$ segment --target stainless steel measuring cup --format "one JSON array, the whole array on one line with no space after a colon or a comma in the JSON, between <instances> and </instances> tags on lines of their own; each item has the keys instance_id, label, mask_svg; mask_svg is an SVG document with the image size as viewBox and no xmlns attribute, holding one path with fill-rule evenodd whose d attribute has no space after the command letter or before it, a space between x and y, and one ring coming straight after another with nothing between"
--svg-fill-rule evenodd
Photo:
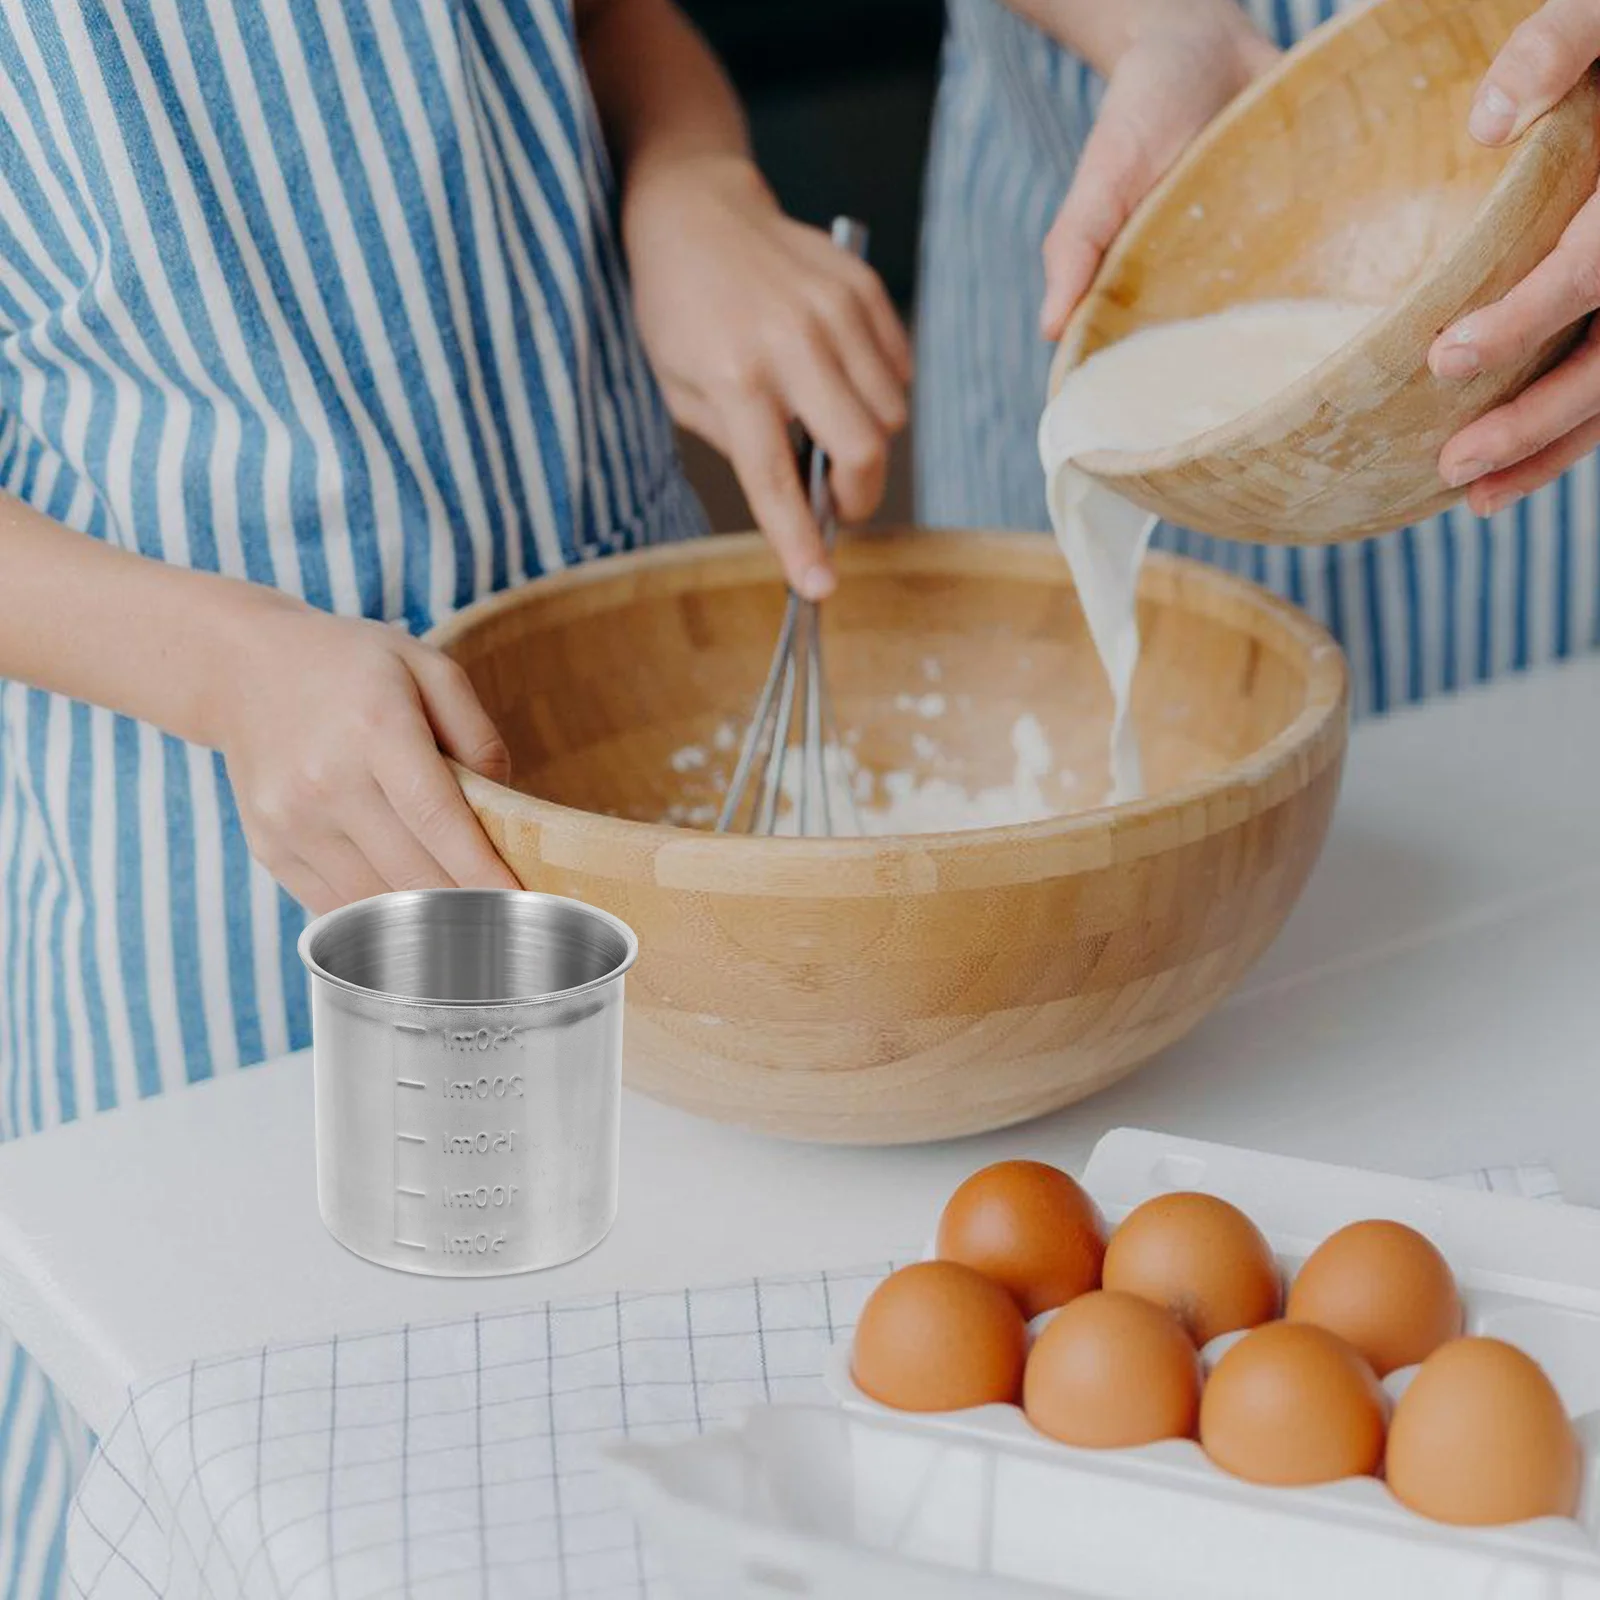
<instances>
[{"instance_id":1,"label":"stainless steel measuring cup","mask_svg":"<svg viewBox=\"0 0 1600 1600\"><path fill-rule=\"evenodd\" d=\"M388 893L346 906L310 923L297 946L311 979L319 1207L336 1240L365 1259L404 1270L439 1276L499 1275L552 1266L579 1256L605 1238L616 1212L624 976L638 955L637 939L624 922L580 902L528 891L446 889Z\"/></svg>"}]
</instances>

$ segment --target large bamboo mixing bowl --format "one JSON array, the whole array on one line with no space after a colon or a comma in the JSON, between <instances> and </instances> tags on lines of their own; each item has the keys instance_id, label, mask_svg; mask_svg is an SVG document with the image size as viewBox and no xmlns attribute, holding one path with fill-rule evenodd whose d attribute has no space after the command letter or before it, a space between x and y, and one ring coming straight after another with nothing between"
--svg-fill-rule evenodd
<instances>
[{"instance_id":1,"label":"large bamboo mixing bowl","mask_svg":"<svg viewBox=\"0 0 1600 1600\"><path fill-rule=\"evenodd\" d=\"M776 635L784 591L767 550L754 536L712 539L598 562L477 603L432 635L467 671L512 749L514 789L464 775L465 791L496 845L525 886L580 898L618 915L637 931L642 955L629 981L626 1076L634 1088L701 1114L789 1136L841 1142L916 1142L1004 1125L1061 1106L1119 1077L1195 1025L1278 932L1320 850L1337 788L1346 732L1344 660L1328 636L1300 613L1218 570L1153 556L1140 583L1144 650L1134 699L1153 799L1024 825L898 838L781 839L726 837L656 822L674 809L701 816L727 771ZM1063 561L1042 535L906 533L845 542L839 592L824 609L829 669L841 725L861 732L855 754L873 772L937 771L976 788L1010 779L1017 719L1030 712L1076 786L1056 788L1051 804L1105 793L1109 697Z\"/></svg>"},{"instance_id":2,"label":"large bamboo mixing bowl","mask_svg":"<svg viewBox=\"0 0 1600 1600\"><path fill-rule=\"evenodd\" d=\"M1461 496L1437 475L1438 450L1459 428L1520 391L1572 345L1577 328L1548 343L1518 369L1458 383L1435 380L1425 362L1431 342L1460 315L1500 297L1550 251L1600 177L1600 94L1592 76L1507 150L1481 148L1465 132L1473 92L1492 55L1538 0L1379 0L1321 27L1214 121L1134 215L1113 246L1089 295L1068 324L1053 370L1051 387L1093 352L1151 324L1203 315L1249 300L1320 297L1387 306L1357 339L1279 398L1177 447L1150 453L1102 452L1079 463L1127 498L1177 524L1220 536L1270 542L1315 543L1386 531L1434 514Z\"/></svg>"}]
</instances>

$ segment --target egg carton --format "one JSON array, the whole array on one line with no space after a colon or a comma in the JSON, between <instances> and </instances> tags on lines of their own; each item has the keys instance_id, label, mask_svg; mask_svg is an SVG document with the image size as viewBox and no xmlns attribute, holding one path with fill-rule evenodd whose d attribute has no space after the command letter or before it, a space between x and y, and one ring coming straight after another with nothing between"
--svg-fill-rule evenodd
<instances>
[{"instance_id":1,"label":"egg carton","mask_svg":"<svg viewBox=\"0 0 1600 1600\"><path fill-rule=\"evenodd\" d=\"M1577 1428L1585 1462L1579 1516L1489 1529L1457 1529L1413 1515L1373 1478L1291 1490L1255 1486L1222 1473L1191 1440L1102 1452L1068 1447L1038 1434L1016 1407L994 1405L938 1415L902 1414L876 1404L852 1383L847 1347L835 1348L827 1381L840 1406L762 1407L725 1431L670 1445L624 1444L611 1453L625 1495L667 1561L680 1600L806 1595L815 1600L866 1600L905 1595L941 1600L1016 1600L1047 1594L1089 1600L1284 1600L1600 1600L1600 1213L1130 1130L1117 1130L1097 1145L1082 1180L1111 1225L1152 1195L1189 1189L1237 1204L1267 1235L1287 1280L1321 1240L1347 1223L1377 1216L1407 1223L1432 1239L1452 1266L1465 1299L1467 1332L1503 1338L1535 1357L1552 1380ZM1209 1344L1201 1357L1211 1365L1235 1334ZM1384 1381L1396 1397L1413 1374L1406 1369Z\"/></svg>"}]
</instances>

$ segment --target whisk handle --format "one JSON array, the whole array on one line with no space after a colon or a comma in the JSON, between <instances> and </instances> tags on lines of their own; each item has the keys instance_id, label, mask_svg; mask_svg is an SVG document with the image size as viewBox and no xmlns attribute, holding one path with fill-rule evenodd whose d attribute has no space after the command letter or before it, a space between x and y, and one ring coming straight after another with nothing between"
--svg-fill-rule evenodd
<instances>
[{"instance_id":1,"label":"whisk handle","mask_svg":"<svg viewBox=\"0 0 1600 1600\"><path fill-rule=\"evenodd\" d=\"M836 538L836 518L828 482L827 454L806 434L802 433L800 460L803 474L806 478L811 511L822 533L825 549L831 552ZM829 235L836 246L861 259L866 257L869 235L868 227L859 220L840 214L832 222Z\"/></svg>"},{"instance_id":2,"label":"whisk handle","mask_svg":"<svg viewBox=\"0 0 1600 1600\"><path fill-rule=\"evenodd\" d=\"M865 224L856 219L841 215L834 218L830 230L832 241L835 245L862 259L866 257L869 235L869 230Z\"/></svg>"}]
</instances>

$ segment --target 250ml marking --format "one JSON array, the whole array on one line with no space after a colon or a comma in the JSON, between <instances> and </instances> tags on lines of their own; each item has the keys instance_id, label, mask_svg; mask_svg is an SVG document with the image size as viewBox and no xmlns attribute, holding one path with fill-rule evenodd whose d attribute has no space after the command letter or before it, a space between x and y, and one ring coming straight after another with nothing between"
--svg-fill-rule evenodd
<instances>
[{"instance_id":1,"label":"250ml marking","mask_svg":"<svg viewBox=\"0 0 1600 1600\"><path fill-rule=\"evenodd\" d=\"M492 1028L482 1027L475 1030L446 1030L443 1035L446 1049L451 1052L475 1052L499 1051L512 1046L520 1047L522 1030L514 1026Z\"/></svg>"},{"instance_id":2,"label":"250ml marking","mask_svg":"<svg viewBox=\"0 0 1600 1600\"><path fill-rule=\"evenodd\" d=\"M454 1135L447 1133L441 1135L443 1153L447 1155L474 1155L509 1154L515 1151L516 1129L510 1129L497 1132L486 1130L480 1132Z\"/></svg>"}]
</instances>

